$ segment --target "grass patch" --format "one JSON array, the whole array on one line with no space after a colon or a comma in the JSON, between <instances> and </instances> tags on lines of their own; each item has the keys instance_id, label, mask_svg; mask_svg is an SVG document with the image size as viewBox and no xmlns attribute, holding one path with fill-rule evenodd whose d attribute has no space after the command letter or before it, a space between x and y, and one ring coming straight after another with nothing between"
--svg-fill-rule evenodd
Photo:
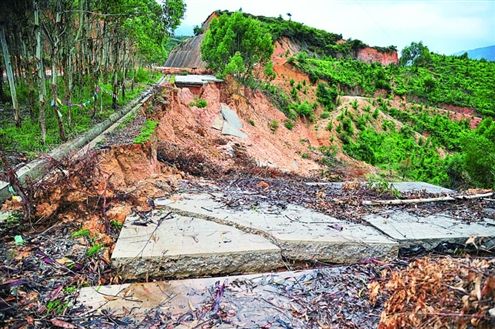
<instances>
[{"instance_id":1,"label":"grass patch","mask_svg":"<svg viewBox=\"0 0 495 329\"><path fill-rule=\"evenodd\" d=\"M201 98L197 98L199 99L196 99L189 104L192 108L194 106L200 108L204 108L208 105L207 100Z\"/></svg>"},{"instance_id":2,"label":"grass patch","mask_svg":"<svg viewBox=\"0 0 495 329\"><path fill-rule=\"evenodd\" d=\"M89 229L81 229L76 231L71 234L72 238L79 238L84 237L88 238L90 237L90 233Z\"/></svg>"},{"instance_id":3,"label":"grass patch","mask_svg":"<svg viewBox=\"0 0 495 329\"><path fill-rule=\"evenodd\" d=\"M143 144L149 141L155 130L158 124L158 122L153 120L149 120L147 119L143 125L140 134L136 136L133 142L136 144Z\"/></svg>"},{"instance_id":4,"label":"grass patch","mask_svg":"<svg viewBox=\"0 0 495 329\"><path fill-rule=\"evenodd\" d=\"M89 257L92 257L96 255L103 249L103 245L98 243L97 243L93 245L86 251L86 255Z\"/></svg>"},{"instance_id":5,"label":"grass patch","mask_svg":"<svg viewBox=\"0 0 495 329\"><path fill-rule=\"evenodd\" d=\"M24 152L31 160L41 153L48 152L61 144L55 114L52 108L48 105L45 109L46 121L46 142L43 146L41 139L41 131L38 121L38 109L34 109L34 117L33 121L25 112L22 118L22 124L18 129L10 116L0 118L0 147L8 152ZM111 107L112 101L112 84L103 82L99 84L100 91L95 101L94 94L94 88L89 78L87 83L78 89L74 89L72 103L77 105L71 107L72 123L68 123L69 107L65 104L60 107L66 133L68 139L74 138L90 129L96 124L106 119L115 112ZM117 102L119 107L125 106L136 97L152 83L156 82L162 74L141 69L130 76L126 84L125 98L120 93ZM23 86L18 86L18 93L21 107L28 107L24 103L27 98L23 96ZM61 77L58 81L59 96L65 94L63 81ZM94 104L97 109L95 117L91 117ZM47 91L51 90L47 81ZM50 100L50 95L48 95L48 104Z\"/></svg>"}]
</instances>

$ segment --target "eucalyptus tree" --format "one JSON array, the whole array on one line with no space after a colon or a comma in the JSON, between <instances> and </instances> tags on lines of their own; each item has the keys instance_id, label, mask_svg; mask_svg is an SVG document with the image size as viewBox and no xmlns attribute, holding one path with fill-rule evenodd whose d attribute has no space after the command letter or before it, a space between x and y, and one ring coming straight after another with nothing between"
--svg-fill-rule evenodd
<instances>
[{"instance_id":1,"label":"eucalyptus tree","mask_svg":"<svg viewBox=\"0 0 495 329\"><path fill-rule=\"evenodd\" d=\"M74 124L74 107L92 108L83 115L95 117L98 109L102 109L103 84L111 84L112 108L117 109L119 99L126 96L126 83L139 67L152 63L162 62L165 58L168 38L184 16L186 6L183 0L167 0L160 4L155 0L1 0L0 5L0 97L0 102L5 94L9 94L13 110L13 120L17 126L21 126L23 114L29 112L32 121L38 116L40 142L45 143L49 126L53 128L55 122L60 140L66 140ZM8 84L2 80L5 71ZM89 92L91 99L87 100Z\"/></svg>"}]
</instances>

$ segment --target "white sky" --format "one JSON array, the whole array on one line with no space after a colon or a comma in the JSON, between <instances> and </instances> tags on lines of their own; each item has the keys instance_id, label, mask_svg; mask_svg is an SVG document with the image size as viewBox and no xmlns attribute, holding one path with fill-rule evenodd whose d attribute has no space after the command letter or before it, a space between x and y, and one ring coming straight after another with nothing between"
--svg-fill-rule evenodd
<instances>
[{"instance_id":1,"label":"white sky","mask_svg":"<svg viewBox=\"0 0 495 329\"><path fill-rule=\"evenodd\" d=\"M395 45L400 49L414 41L423 41L433 51L448 54L463 50L495 45L495 0L404 0L400 1L386 0L186 0L187 9L183 24L177 29L176 34L192 34L193 26L198 25L214 10L242 10L256 15L277 16L281 14L292 13L292 19L310 26L341 34L346 38L359 39L370 45L382 46Z\"/></svg>"}]
</instances>

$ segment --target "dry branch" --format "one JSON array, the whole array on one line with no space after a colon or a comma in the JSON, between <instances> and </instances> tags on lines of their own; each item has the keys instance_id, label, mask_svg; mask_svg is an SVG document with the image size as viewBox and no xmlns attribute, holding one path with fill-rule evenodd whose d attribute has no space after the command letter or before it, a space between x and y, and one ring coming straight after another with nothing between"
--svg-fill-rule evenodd
<instances>
[{"instance_id":1,"label":"dry branch","mask_svg":"<svg viewBox=\"0 0 495 329\"><path fill-rule=\"evenodd\" d=\"M430 198L405 199L383 200L363 200L363 205L375 206L384 205L394 205L413 204L435 202L440 202L460 200L469 200L487 198L493 196L493 192L488 193L469 195L449 196Z\"/></svg>"}]
</instances>

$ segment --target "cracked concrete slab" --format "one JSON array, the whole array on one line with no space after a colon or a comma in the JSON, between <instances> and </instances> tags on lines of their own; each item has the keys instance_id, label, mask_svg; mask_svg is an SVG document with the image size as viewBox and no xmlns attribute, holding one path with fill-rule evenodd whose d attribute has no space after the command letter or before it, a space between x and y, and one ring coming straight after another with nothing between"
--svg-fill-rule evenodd
<instances>
[{"instance_id":1,"label":"cracked concrete slab","mask_svg":"<svg viewBox=\"0 0 495 329\"><path fill-rule=\"evenodd\" d=\"M121 231L112 255L112 263L124 277L129 278L148 276L180 277L210 275L232 273L245 273L275 269L283 265L279 248L264 237L244 232L228 225L223 225L202 219L175 214L167 217L162 211L154 211L150 217L151 222L145 226L133 224L139 218L130 216L126 220L125 224Z\"/></svg>"},{"instance_id":2,"label":"cracked concrete slab","mask_svg":"<svg viewBox=\"0 0 495 329\"><path fill-rule=\"evenodd\" d=\"M401 246L421 245L428 249L436 247L440 242L465 243L467 239L473 236L486 238L490 240L495 240L495 221L488 219L478 222L469 223L458 219L453 218L447 214L442 213L424 216L420 216L403 211L389 210L378 214L367 215L363 219L381 231L385 233L399 242Z\"/></svg>"},{"instance_id":3,"label":"cracked concrete slab","mask_svg":"<svg viewBox=\"0 0 495 329\"><path fill-rule=\"evenodd\" d=\"M223 204L217 201L209 194L181 194L172 199L158 199L154 201L157 206L163 206L179 214L204 218L225 225L230 225L244 231L264 236L280 247L285 257L296 260L319 260L337 263L353 263L368 257L380 258L397 256L398 250L398 244L374 228L370 226L340 220L318 212L295 205L289 205L285 208L271 207L262 204L256 209L229 209Z\"/></svg>"},{"instance_id":4,"label":"cracked concrete slab","mask_svg":"<svg viewBox=\"0 0 495 329\"><path fill-rule=\"evenodd\" d=\"M220 111L224 121L222 128L222 134L227 135L235 136L241 138L247 138L247 134L241 131L242 127L242 123L237 114L234 110L230 109L227 105L222 103L221 106Z\"/></svg>"},{"instance_id":5,"label":"cracked concrete slab","mask_svg":"<svg viewBox=\"0 0 495 329\"><path fill-rule=\"evenodd\" d=\"M217 130L221 131L223 127L223 123L224 123L223 117L221 113L218 113L217 117L216 115L213 122L212 123L211 127Z\"/></svg>"},{"instance_id":6,"label":"cracked concrete slab","mask_svg":"<svg viewBox=\"0 0 495 329\"><path fill-rule=\"evenodd\" d=\"M258 316L265 324L267 319L278 316L280 311L272 307L275 302L282 309L288 309L291 301L286 297L274 290L274 286L293 285L296 281L303 284L318 275L318 270L308 270L306 271L270 273L236 276L165 281L142 283L136 283L82 288L76 302L76 307L84 307L89 311L99 313L107 311L115 316L131 316L135 319L142 319L149 310L156 308L175 317L196 310L211 307L211 300L216 282L225 285L224 299L236 301L237 314L233 319L239 327L245 327L249 323L256 323ZM182 328L190 328L194 326L194 321L187 326ZM270 301L266 302L262 299Z\"/></svg>"}]
</instances>

